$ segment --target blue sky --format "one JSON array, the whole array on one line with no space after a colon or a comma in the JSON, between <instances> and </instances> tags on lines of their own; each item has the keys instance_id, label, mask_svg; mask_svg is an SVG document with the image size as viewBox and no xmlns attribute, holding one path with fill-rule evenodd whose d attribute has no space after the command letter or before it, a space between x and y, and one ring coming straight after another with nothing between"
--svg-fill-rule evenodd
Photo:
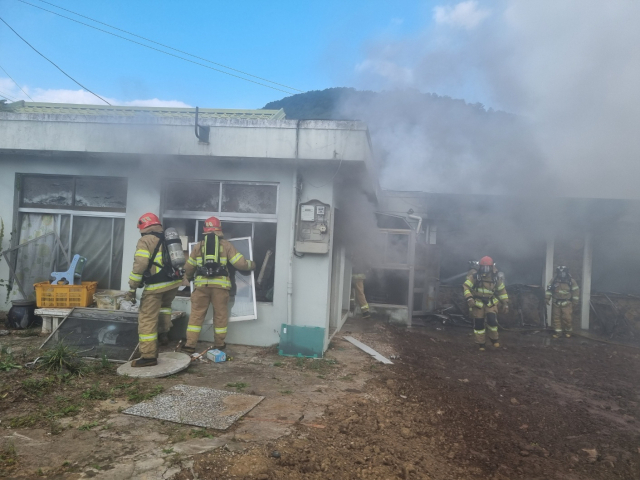
<instances>
[{"instance_id":1,"label":"blue sky","mask_svg":"<svg viewBox=\"0 0 640 480\"><path fill-rule=\"evenodd\" d=\"M100 0L50 0L54 4L194 54L304 91L339 86L368 87L357 67L365 60L367 49L380 41L401 39L429 29L434 20L434 8L447 1L325 0L236 1ZM37 48L79 81L102 96L120 103L153 99L182 102L194 106L228 108L257 108L288 94L256 85L167 56L69 21L15 0L0 0L0 16ZM80 88L30 49L4 25L0 23L0 65L34 97L100 103L97 99L72 93ZM24 98L0 70L0 91L15 97ZM75 16L35 0L26 1L69 16Z\"/></svg>"}]
</instances>

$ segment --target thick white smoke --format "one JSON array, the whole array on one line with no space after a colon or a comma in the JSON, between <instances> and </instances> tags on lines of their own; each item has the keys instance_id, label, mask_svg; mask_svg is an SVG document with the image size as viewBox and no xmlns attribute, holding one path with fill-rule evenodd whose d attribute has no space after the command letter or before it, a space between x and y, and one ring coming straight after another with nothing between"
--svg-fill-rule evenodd
<instances>
[{"instance_id":1,"label":"thick white smoke","mask_svg":"<svg viewBox=\"0 0 640 480\"><path fill-rule=\"evenodd\" d=\"M476 120L462 110L455 115L432 116L428 121L417 119L417 106L401 95L369 105L344 105L345 111L385 110L388 121L378 120L376 141L386 157L382 179L384 187L421 190L482 192L490 182L490 192L554 193L562 196L640 198L640 191L636 185L640 170L640 138L637 134L640 112L640 2L629 0L542 0L482 1L470 0L436 5L422 33L395 41L374 42L368 49L366 59L355 67L360 87L392 90L412 89L463 98L517 114L521 119L492 120L491 126L479 112ZM370 118L383 118L379 111Z\"/></svg>"}]
</instances>

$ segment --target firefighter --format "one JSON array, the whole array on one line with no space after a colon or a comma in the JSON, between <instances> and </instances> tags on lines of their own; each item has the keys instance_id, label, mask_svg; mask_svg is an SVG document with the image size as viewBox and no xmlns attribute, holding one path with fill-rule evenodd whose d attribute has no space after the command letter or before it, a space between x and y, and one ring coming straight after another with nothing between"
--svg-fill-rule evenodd
<instances>
[{"instance_id":1,"label":"firefighter","mask_svg":"<svg viewBox=\"0 0 640 480\"><path fill-rule=\"evenodd\" d=\"M491 257L485 256L479 261L478 270L471 268L463 285L463 293L470 309L470 313L474 323L475 341L481 351L485 351L485 333L488 328L488 335L494 347L500 347L497 322L498 304L501 304L503 313L508 313L508 296L504 283L504 276L497 269Z\"/></svg>"},{"instance_id":2,"label":"firefighter","mask_svg":"<svg viewBox=\"0 0 640 480\"><path fill-rule=\"evenodd\" d=\"M203 231L205 238L194 246L185 266L185 278L190 282L195 276L194 289L191 295L191 312L187 329L187 339L182 351L186 353L194 353L204 319L210 303L214 306L214 347L223 351L226 346L225 340L227 332L229 292L232 286L227 266L230 263L235 269L249 271L255 269L255 263L243 257L230 242L224 239L220 221L217 217L210 217L204 223Z\"/></svg>"},{"instance_id":3,"label":"firefighter","mask_svg":"<svg viewBox=\"0 0 640 480\"><path fill-rule=\"evenodd\" d=\"M366 280L366 274L361 272L363 271L354 267L352 277L355 293L355 297L358 304L360 308L362 318L370 318L369 306L365 296L364 287L364 280Z\"/></svg>"},{"instance_id":4,"label":"firefighter","mask_svg":"<svg viewBox=\"0 0 640 480\"><path fill-rule=\"evenodd\" d=\"M579 299L579 287L576 281L571 277L568 267L564 266L558 266L554 277L547 287L545 294L545 299L548 306L553 302L552 313L553 326L555 330L553 338L560 338L564 332L565 338L570 338L572 330L572 320L573 306L578 305Z\"/></svg>"},{"instance_id":5,"label":"firefighter","mask_svg":"<svg viewBox=\"0 0 640 480\"><path fill-rule=\"evenodd\" d=\"M146 213L140 217L137 225L140 231L141 237L137 243L132 272L129 276L130 291L125 295L125 299L135 303L137 288L144 287L140 302L138 319L139 347L141 354L141 358L134 360L131 365L135 367L141 367L157 365L158 339L162 345L168 344L168 332L171 327L171 304L176 295L182 280L171 267L170 261L164 242L164 232L158 217L152 213Z\"/></svg>"}]
</instances>

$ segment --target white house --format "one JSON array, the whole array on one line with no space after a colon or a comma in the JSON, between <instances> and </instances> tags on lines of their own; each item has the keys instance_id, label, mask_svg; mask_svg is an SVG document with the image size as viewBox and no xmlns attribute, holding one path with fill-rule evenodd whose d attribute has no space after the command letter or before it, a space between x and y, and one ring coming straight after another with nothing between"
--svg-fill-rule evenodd
<instances>
[{"instance_id":1,"label":"white house","mask_svg":"<svg viewBox=\"0 0 640 480\"><path fill-rule=\"evenodd\" d=\"M345 245L341 245L333 231L350 206L339 193L342 188L356 189L375 200L378 182L372 169L372 152L367 127L358 121L304 121L286 120L282 111L201 109L197 122L194 109L122 107L17 102L0 106L0 216L6 225L2 251L38 234L55 229L65 248L88 258L83 278L99 281L99 289L126 289L138 237L137 220L145 211L158 213L165 227L173 226L191 243L199 238L203 220L212 215L220 217L227 237L252 237L258 267L269 250L274 254L273 275L257 293L257 319L233 323L229 328L228 342L263 346L278 343L282 323L324 328L325 344L342 323L348 306L351 271ZM310 237L299 215L307 215L320 212L327 231ZM177 297L173 309L190 312L189 297ZM0 278L8 278L9 272L5 261L0 262ZM4 295L0 295L0 309L9 309ZM204 341L212 337L211 330L202 329Z\"/></svg>"}]
</instances>

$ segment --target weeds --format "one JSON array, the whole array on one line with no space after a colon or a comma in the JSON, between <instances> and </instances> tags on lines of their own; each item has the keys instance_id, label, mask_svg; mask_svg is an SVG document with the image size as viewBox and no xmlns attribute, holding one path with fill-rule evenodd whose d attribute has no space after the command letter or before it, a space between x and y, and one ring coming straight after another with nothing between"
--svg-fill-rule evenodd
<instances>
[{"instance_id":1,"label":"weeds","mask_svg":"<svg viewBox=\"0 0 640 480\"><path fill-rule=\"evenodd\" d=\"M281 367L284 366L284 363L279 361L278 362L274 362L273 365L273 366L277 367Z\"/></svg>"},{"instance_id":2,"label":"weeds","mask_svg":"<svg viewBox=\"0 0 640 480\"><path fill-rule=\"evenodd\" d=\"M41 417L36 413L32 413L30 414L24 415L11 418L9 424L11 428L26 428L31 427L38 423Z\"/></svg>"},{"instance_id":3,"label":"weeds","mask_svg":"<svg viewBox=\"0 0 640 480\"><path fill-rule=\"evenodd\" d=\"M127 393L128 400L137 403L147 400L151 399L163 392L164 388L160 385L155 386L152 390L145 392L137 382L135 382L128 388L135 388Z\"/></svg>"},{"instance_id":4,"label":"weeds","mask_svg":"<svg viewBox=\"0 0 640 480\"><path fill-rule=\"evenodd\" d=\"M203 429L192 429L189 435L193 438L215 438L215 436L214 435L209 433L206 429L202 428Z\"/></svg>"},{"instance_id":5,"label":"weeds","mask_svg":"<svg viewBox=\"0 0 640 480\"><path fill-rule=\"evenodd\" d=\"M105 390L101 389L98 382L95 382L89 389L85 390L82 394L82 398L89 400L105 400L110 397L110 393Z\"/></svg>"},{"instance_id":6,"label":"weeds","mask_svg":"<svg viewBox=\"0 0 640 480\"><path fill-rule=\"evenodd\" d=\"M25 379L21 384L24 391L29 394L36 395L39 397L41 397L50 389L54 382L54 378L46 377L41 379L31 378Z\"/></svg>"},{"instance_id":7,"label":"weeds","mask_svg":"<svg viewBox=\"0 0 640 480\"><path fill-rule=\"evenodd\" d=\"M236 382L234 383L227 383L226 386L231 388L235 388L239 391L243 391L245 388L249 386L249 384L242 382Z\"/></svg>"},{"instance_id":8,"label":"weeds","mask_svg":"<svg viewBox=\"0 0 640 480\"><path fill-rule=\"evenodd\" d=\"M0 370L5 371L9 371L13 369L19 369L23 367L16 363L12 355L10 354L3 354L0 358Z\"/></svg>"},{"instance_id":9,"label":"weeds","mask_svg":"<svg viewBox=\"0 0 640 480\"><path fill-rule=\"evenodd\" d=\"M284 390L279 392L284 395L289 395L293 393L293 391L291 390Z\"/></svg>"},{"instance_id":10,"label":"weeds","mask_svg":"<svg viewBox=\"0 0 640 480\"><path fill-rule=\"evenodd\" d=\"M81 375L84 364L78 356L77 350L61 342L53 348L47 351L42 357L42 366L48 370L63 373L69 373L77 375Z\"/></svg>"},{"instance_id":11,"label":"weeds","mask_svg":"<svg viewBox=\"0 0 640 480\"><path fill-rule=\"evenodd\" d=\"M174 452L174 449L172 448L166 448L168 449L164 449L161 451L165 454L170 454Z\"/></svg>"},{"instance_id":12,"label":"weeds","mask_svg":"<svg viewBox=\"0 0 640 480\"><path fill-rule=\"evenodd\" d=\"M9 467L14 466L17 462L17 454L14 442L10 440L3 443L2 447L0 447L0 466Z\"/></svg>"},{"instance_id":13,"label":"weeds","mask_svg":"<svg viewBox=\"0 0 640 480\"><path fill-rule=\"evenodd\" d=\"M85 431L91 430L93 428L99 425L99 423L98 421L94 421L89 423L84 424L79 427L78 426L78 430Z\"/></svg>"}]
</instances>

